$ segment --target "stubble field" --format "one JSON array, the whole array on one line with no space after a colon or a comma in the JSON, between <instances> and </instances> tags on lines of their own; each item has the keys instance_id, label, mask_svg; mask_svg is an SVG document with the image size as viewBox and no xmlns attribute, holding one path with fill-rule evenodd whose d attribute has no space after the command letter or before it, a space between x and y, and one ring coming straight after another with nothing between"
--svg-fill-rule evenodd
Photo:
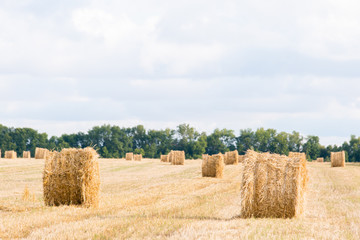
<instances>
[{"instance_id":1,"label":"stubble field","mask_svg":"<svg viewBox=\"0 0 360 240\"><path fill-rule=\"evenodd\" d=\"M305 213L303 217L294 219L242 219L240 215L240 186L242 174L242 164L226 166L223 179L201 178L201 160L186 160L184 166L173 166L156 159L145 159L141 162L127 161L120 159L100 159L101 185L101 194L100 207L96 209L72 206L50 207L44 206L42 195L42 173L44 161L32 159L0 159L0 239L360 239L360 164L347 164L345 168L330 168L330 163L308 163L309 175L310 179L306 196ZM25 188L29 189L30 195L24 195Z\"/></svg>"}]
</instances>

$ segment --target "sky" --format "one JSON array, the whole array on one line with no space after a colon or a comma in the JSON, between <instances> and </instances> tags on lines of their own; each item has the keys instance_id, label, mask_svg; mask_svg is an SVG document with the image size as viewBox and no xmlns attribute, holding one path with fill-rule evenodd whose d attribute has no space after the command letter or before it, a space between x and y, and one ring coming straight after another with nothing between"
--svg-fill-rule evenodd
<instances>
[{"instance_id":1,"label":"sky","mask_svg":"<svg viewBox=\"0 0 360 240\"><path fill-rule=\"evenodd\" d=\"M107 124L131 127L142 124L148 129L174 128L181 123L188 123L198 130L210 133L216 128L233 129L238 136L240 129L272 128L288 132L297 131L304 135L318 135L322 144L340 144L349 139L351 134L360 135L360 2L356 0L256 0L250 1L228 0L185 0L181 1L139 0L127 1L105 0L0 0L0 123L9 127L30 127L57 137L64 133L85 132L95 126Z\"/></svg>"}]
</instances>

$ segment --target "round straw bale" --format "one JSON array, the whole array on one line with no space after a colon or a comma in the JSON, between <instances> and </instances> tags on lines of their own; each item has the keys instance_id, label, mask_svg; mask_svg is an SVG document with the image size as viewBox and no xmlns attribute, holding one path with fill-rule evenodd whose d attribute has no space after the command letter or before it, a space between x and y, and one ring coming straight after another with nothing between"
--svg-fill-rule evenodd
<instances>
[{"instance_id":1,"label":"round straw bale","mask_svg":"<svg viewBox=\"0 0 360 240\"><path fill-rule=\"evenodd\" d=\"M207 177L222 178L223 176L224 165L224 161L222 155L217 154L219 155L208 156L203 159L202 166L202 175L203 177Z\"/></svg>"},{"instance_id":2,"label":"round straw bale","mask_svg":"<svg viewBox=\"0 0 360 240\"><path fill-rule=\"evenodd\" d=\"M98 159L98 154L93 148L77 149L72 148L70 149L64 149L60 152L50 152L46 158L43 179L44 201L47 206L72 205L81 205L87 207L97 207L99 203L100 183L100 177Z\"/></svg>"},{"instance_id":3,"label":"round straw bale","mask_svg":"<svg viewBox=\"0 0 360 240\"><path fill-rule=\"evenodd\" d=\"M345 167L345 151L340 151L342 152L331 152L331 167Z\"/></svg>"},{"instance_id":4,"label":"round straw bale","mask_svg":"<svg viewBox=\"0 0 360 240\"><path fill-rule=\"evenodd\" d=\"M132 153L126 153L126 158L124 158L128 161L130 161L134 160L134 154Z\"/></svg>"},{"instance_id":5,"label":"round straw bale","mask_svg":"<svg viewBox=\"0 0 360 240\"><path fill-rule=\"evenodd\" d=\"M304 203L304 195L308 180L306 165L306 159L299 154L291 155L294 157L287 157L276 154L262 153L258 153L251 150L248 150L244 158L244 163L243 176L241 186L241 215L245 218L255 217L260 218L290 218L298 216L303 213Z\"/></svg>"}]
</instances>

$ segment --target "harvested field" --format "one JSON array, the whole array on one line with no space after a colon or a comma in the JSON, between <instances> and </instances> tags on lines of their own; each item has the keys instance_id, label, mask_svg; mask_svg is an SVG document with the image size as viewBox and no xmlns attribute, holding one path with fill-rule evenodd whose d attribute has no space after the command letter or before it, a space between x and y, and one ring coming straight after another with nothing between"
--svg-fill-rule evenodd
<instances>
[{"instance_id":1,"label":"harvested field","mask_svg":"<svg viewBox=\"0 0 360 240\"><path fill-rule=\"evenodd\" d=\"M201 161L186 160L184 165L176 166L161 162L157 159L144 159L140 162L115 159L100 159L101 191L99 208L95 209L72 206L46 207L43 200L42 177L44 160L24 159L0 159L0 239L58 239L59 235L63 239L237 239L360 239L360 164L347 163L346 168L330 168L330 163L308 163L308 167L310 179L305 200L304 214L301 218L287 219L246 219L240 218L240 187L243 164L225 166L223 179L209 178L201 178ZM36 198L23 198L24 192Z\"/></svg>"}]
</instances>

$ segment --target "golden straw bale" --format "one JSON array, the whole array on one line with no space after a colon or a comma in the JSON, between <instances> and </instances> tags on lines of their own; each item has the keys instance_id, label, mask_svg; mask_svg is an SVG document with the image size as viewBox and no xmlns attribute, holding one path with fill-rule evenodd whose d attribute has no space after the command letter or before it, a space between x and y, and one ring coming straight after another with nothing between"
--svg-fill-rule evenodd
<instances>
[{"instance_id":1,"label":"golden straw bale","mask_svg":"<svg viewBox=\"0 0 360 240\"><path fill-rule=\"evenodd\" d=\"M244 165L243 176L241 186L241 210L242 217L247 218L253 217L260 218L289 218L296 217L302 214L304 209L304 194L306 190L308 179L306 164L306 159L297 154L293 157L282 156L277 154L263 153L258 153L248 149L244 159Z\"/></svg>"},{"instance_id":2,"label":"golden straw bale","mask_svg":"<svg viewBox=\"0 0 360 240\"><path fill-rule=\"evenodd\" d=\"M297 157L301 158L301 161L306 161L306 155L305 153L295 152L289 152L289 156L290 158Z\"/></svg>"},{"instance_id":3,"label":"golden straw bale","mask_svg":"<svg viewBox=\"0 0 360 240\"><path fill-rule=\"evenodd\" d=\"M324 162L324 158L317 158L316 162Z\"/></svg>"},{"instance_id":4,"label":"golden straw bale","mask_svg":"<svg viewBox=\"0 0 360 240\"><path fill-rule=\"evenodd\" d=\"M64 149L60 152L50 152L47 157L43 174L43 185L45 205L49 206L70 205L81 205L87 207L97 207L99 203L100 183L100 178L98 158L98 153L91 147L83 149L78 149L72 148L68 149Z\"/></svg>"},{"instance_id":5,"label":"golden straw bale","mask_svg":"<svg viewBox=\"0 0 360 240\"><path fill-rule=\"evenodd\" d=\"M23 154L23 158L26 159L30 159L31 158L31 154L30 151L24 151Z\"/></svg>"},{"instance_id":6,"label":"golden straw bale","mask_svg":"<svg viewBox=\"0 0 360 240\"><path fill-rule=\"evenodd\" d=\"M202 154L202 158L203 160L208 158L210 156L207 154Z\"/></svg>"},{"instance_id":7,"label":"golden straw bale","mask_svg":"<svg viewBox=\"0 0 360 240\"><path fill-rule=\"evenodd\" d=\"M238 162L241 163L244 161L245 155L239 155L238 158Z\"/></svg>"},{"instance_id":8,"label":"golden straw bale","mask_svg":"<svg viewBox=\"0 0 360 240\"><path fill-rule=\"evenodd\" d=\"M340 151L342 152L331 152L331 167L345 167L345 151Z\"/></svg>"},{"instance_id":9,"label":"golden straw bale","mask_svg":"<svg viewBox=\"0 0 360 240\"><path fill-rule=\"evenodd\" d=\"M161 162L169 162L169 155L161 155L160 160L161 158Z\"/></svg>"},{"instance_id":10,"label":"golden straw bale","mask_svg":"<svg viewBox=\"0 0 360 240\"><path fill-rule=\"evenodd\" d=\"M17 153L14 151L6 151L5 154L5 158L8 159L16 159L17 157Z\"/></svg>"},{"instance_id":11,"label":"golden straw bale","mask_svg":"<svg viewBox=\"0 0 360 240\"><path fill-rule=\"evenodd\" d=\"M221 155L217 154L219 155L208 156L203 159L202 166L202 175L203 177L207 177L222 178L223 176L224 164L225 166L224 161L222 155Z\"/></svg>"},{"instance_id":12,"label":"golden straw bale","mask_svg":"<svg viewBox=\"0 0 360 240\"><path fill-rule=\"evenodd\" d=\"M225 153L224 162L227 165L237 165L239 161L238 157L239 155L238 156L238 152L236 149L235 151L227 152Z\"/></svg>"},{"instance_id":13,"label":"golden straw bale","mask_svg":"<svg viewBox=\"0 0 360 240\"><path fill-rule=\"evenodd\" d=\"M126 160L130 161L134 160L134 154L132 153L126 153Z\"/></svg>"},{"instance_id":14,"label":"golden straw bale","mask_svg":"<svg viewBox=\"0 0 360 240\"><path fill-rule=\"evenodd\" d=\"M46 159L47 155L49 152L49 150L48 149L40 148L36 148L35 151L35 159Z\"/></svg>"},{"instance_id":15,"label":"golden straw bale","mask_svg":"<svg viewBox=\"0 0 360 240\"><path fill-rule=\"evenodd\" d=\"M185 161L185 152L183 151L172 151L171 154L171 164L174 165L184 165Z\"/></svg>"},{"instance_id":16,"label":"golden straw bale","mask_svg":"<svg viewBox=\"0 0 360 240\"><path fill-rule=\"evenodd\" d=\"M142 154L135 154L134 156L134 160L137 161L142 161Z\"/></svg>"}]
</instances>

